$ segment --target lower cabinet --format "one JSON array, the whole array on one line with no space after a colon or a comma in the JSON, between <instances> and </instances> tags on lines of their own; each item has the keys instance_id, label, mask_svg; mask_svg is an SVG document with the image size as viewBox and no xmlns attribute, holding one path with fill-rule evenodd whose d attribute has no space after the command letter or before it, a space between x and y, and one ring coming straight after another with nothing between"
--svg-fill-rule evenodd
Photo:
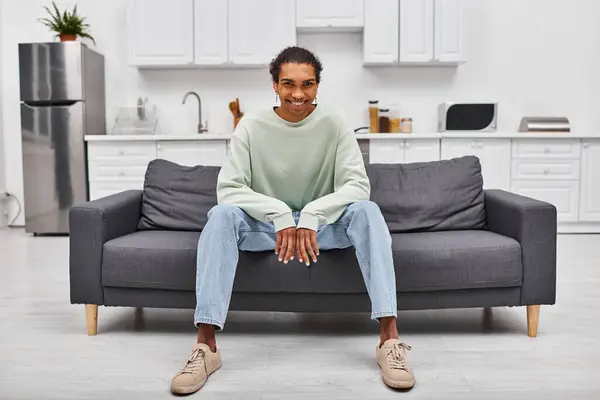
<instances>
[{"instance_id":1,"label":"lower cabinet","mask_svg":"<svg viewBox=\"0 0 600 400\"><path fill-rule=\"evenodd\" d=\"M227 141L223 140L186 140L182 141L141 141L87 142L88 154L88 177L90 201L126 190L143 188L144 180L148 164L152 160L159 158L174 162L183 166L207 165L215 166L222 165L227 154Z\"/></svg>"},{"instance_id":2,"label":"lower cabinet","mask_svg":"<svg viewBox=\"0 0 600 400\"><path fill-rule=\"evenodd\" d=\"M525 196L533 198L553 204L557 209L557 220L560 222L574 222L578 220L579 180L573 180L556 181L544 180L528 181L526 180L513 180L511 187L511 191Z\"/></svg>"},{"instance_id":3,"label":"lower cabinet","mask_svg":"<svg viewBox=\"0 0 600 400\"><path fill-rule=\"evenodd\" d=\"M473 155L479 158L482 170L484 189L495 189L510 190L511 150L511 139L474 139L452 138L443 138L441 148L441 159L448 159L460 157L468 155Z\"/></svg>"},{"instance_id":4,"label":"lower cabinet","mask_svg":"<svg viewBox=\"0 0 600 400\"><path fill-rule=\"evenodd\" d=\"M376 139L370 140L369 149L369 163L406 163L423 162L439 160L440 156L440 144L439 139Z\"/></svg>"},{"instance_id":5,"label":"lower cabinet","mask_svg":"<svg viewBox=\"0 0 600 400\"><path fill-rule=\"evenodd\" d=\"M579 220L593 222L600 222L600 140L582 140L581 165L580 198L579 209Z\"/></svg>"},{"instance_id":6,"label":"lower cabinet","mask_svg":"<svg viewBox=\"0 0 600 400\"><path fill-rule=\"evenodd\" d=\"M388 139L359 139L359 143L365 163L408 163L425 162L474 155L480 160L485 188L502 189L551 203L557 207L558 221L569 229L565 231L584 232L600 232L600 139L556 138L530 139L508 138L405 138L396 137ZM227 157L229 141L222 140L94 141L88 142L88 176L90 196L92 200L130 189L142 189L146 170L149 162L157 158L168 160L184 166L205 165L218 166L223 164Z\"/></svg>"}]
</instances>

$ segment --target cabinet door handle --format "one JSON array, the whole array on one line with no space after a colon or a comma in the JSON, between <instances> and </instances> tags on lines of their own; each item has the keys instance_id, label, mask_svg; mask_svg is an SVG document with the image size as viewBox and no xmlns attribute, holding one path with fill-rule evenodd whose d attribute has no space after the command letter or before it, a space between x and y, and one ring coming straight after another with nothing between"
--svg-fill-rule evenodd
<instances>
[{"instance_id":1,"label":"cabinet door handle","mask_svg":"<svg viewBox=\"0 0 600 400\"><path fill-rule=\"evenodd\" d=\"M410 142L406 141L408 142L405 142L405 144L407 148L410 147Z\"/></svg>"},{"instance_id":2,"label":"cabinet door handle","mask_svg":"<svg viewBox=\"0 0 600 400\"><path fill-rule=\"evenodd\" d=\"M473 141L471 146L474 148L475 147L477 147L477 145L476 141Z\"/></svg>"},{"instance_id":3,"label":"cabinet door handle","mask_svg":"<svg viewBox=\"0 0 600 400\"><path fill-rule=\"evenodd\" d=\"M588 148L589 147L589 143L585 142L584 142L583 146L584 148Z\"/></svg>"},{"instance_id":4,"label":"cabinet door handle","mask_svg":"<svg viewBox=\"0 0 600 400\"><path fill-rule=\"evenodd\" d=\"M548 168L547 167L544 171L544 174L548 174L550 172Z\"/></svg>"}]
</instances>

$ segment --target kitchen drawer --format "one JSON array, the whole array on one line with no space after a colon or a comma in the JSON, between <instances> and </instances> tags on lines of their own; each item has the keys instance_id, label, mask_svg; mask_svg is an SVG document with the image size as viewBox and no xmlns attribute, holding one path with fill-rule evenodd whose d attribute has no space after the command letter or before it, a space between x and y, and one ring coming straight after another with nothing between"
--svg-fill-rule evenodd
<instances>
[{"instance_id":1,"label":"kitchen drawer","mask_svg":"<svg viewBox=\"0 0 600 400\"><path fill-rule=\"evenodd\" d=\"M558 221L578 221L578 215L579 181L568 180L560 181L534 180L523 181L515 180L511 185L512 192L553 204L557 209L557 217Z\"/></svg>"},{"instance_id":2,"label":"kitchen drawer","mask_svg":"<svg viewBox=\"0 0 600 400\"><path fill-rule=\"evenodd\" d=\"M130 190L143 190L143 180L138 181L117 181L95 182L90 182L89 189L90 187L90 200L94 200L125 191Z\"/></svg>"},{"instance_id":3,"label":"kitchen drawer","mask_svg":"<svg viewBox=\"0 0 600 400\"><path fill-rule=\"evenodd\" d=\"M157 154L156 147L156 142L152 141L142 141L122 142L88 142L88 160L102 160L113 159L145 161L148 162L156 158Z\"/></svg>"},{"instance_id":4,"label":"kitchen drawer","mask_svg":"<svg viewBox=\"0 0 600 400\"><path fill-rule=\"evenodd\" d=\"M513 159L512 162L511 176L513 180L534 180L538 179L549 180L575 180L579 179L580 171L580 161L576 159L555 160L533 159Z\"/></svg>"},{"instance_id":5,"label":"kitchen drawer","mask_svg":"<svg viewBox=\"0 0 600 400\"><path fill-rule=\"evenodd\" d=\"M580 158L580 143L579 139L514 139L512 145L512 154L513 158Z\"/></svg>"},{"instance_id":6,"label":"kitchen drawer","mask_svg":"<svg viewBox=\"0 0 600 400\"><path fill-rule=\"evenodd\" d=\"M135 165L122 165L105 161L89 161L88 170L89 181L118 180L144 180L145 175L148 163L142 163Z\"/></svg>"}]
</instances>

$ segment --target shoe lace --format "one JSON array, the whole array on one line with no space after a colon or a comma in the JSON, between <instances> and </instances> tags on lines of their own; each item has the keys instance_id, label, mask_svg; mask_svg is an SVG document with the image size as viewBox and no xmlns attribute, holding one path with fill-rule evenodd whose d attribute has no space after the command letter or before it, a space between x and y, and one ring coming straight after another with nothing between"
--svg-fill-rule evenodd
<instances>
[{"instance_id":1,"label":"shoe lace","mask_svg":"<svg viewBox=\"0 0 600 400\"><path fill-rule=\"evenodd\" d=\"M205 369L205 357L206 355L203 349L194 349L191 354L186 365L182 370L181 373L186 373L195 374L199 372L200 370Z\"/></svg>"},{"instance_id":2,"label":"shoe lace","mask_svg":"<svg viewBox=\"0 0 600 400\"><path fill-rule=\"evenodd\" d=\"M386 355L390 368L395 369L399 369L403 370L408 371L408 365L404 357L404 350L411 350L411 346L405 343L396 343L389 346L386 352Z\"/></svg>"}]
</instances>

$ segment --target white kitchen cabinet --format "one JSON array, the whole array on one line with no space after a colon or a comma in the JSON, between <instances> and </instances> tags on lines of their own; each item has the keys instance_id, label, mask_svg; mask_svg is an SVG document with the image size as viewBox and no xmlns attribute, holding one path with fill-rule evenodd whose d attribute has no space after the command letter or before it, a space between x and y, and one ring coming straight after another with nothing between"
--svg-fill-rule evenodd
<instances>
[{"instance_id":1,"label":"white kitchen cabinet","mask_svg":"<svg viewBox=\"0 0 600 400\"><path fill-rule=\"evenodd\" d=\"M228 42L229 56L229 63L243 65L268 65L277 54L286 47L296 44L296 33L294 17L294 0L229 0L228 20L229 32Z\"/></svg>"},{"instance_id":2,"label":"white kitchen cabinet","mask_svg":"<svg viewBox=\"0 0 600 400\"><path fill-rule=\"evenodd\" d=\"M404 163L410 163L423 162L436 161L440 159L440 144L439 139L408 139L403 141L404 143Z\"/></svg>"},{"instance_id":3,"label":"white kitchen cabinet","mask_svg":"<svg viewBox=\"0 0 600 400\"><path fill-rule=\"evenodd\" d=\"M464 30L464 14L462 0L435 0L434 6L435 10L434 43L434 60L443 63L457 63L464 62L466 57L465 51Z\"/></svg>"},{"instance_id":4,"label":"white kitchen cabinet","mask_svg":"<svg viewBox=\"0 0 600 400\"><path fill-rule=\"evenodd\" d=\"M482 170L484 189L495 189L510 190L511 156L511 139L483 139L443 138L441 146L441 159L448 159L466 156L467 155L473 155L479 158Z\"/></svg>"},{"instance_id":5,"label":"white kitchen cabinet","mask_svg":"<svg viewBox=\"0 0 600 400\"><path fill-rule=\"evenodd\" d=\"M398 62L399 58L399 25L398 21L399 9L399 0L379 0L377 1L365 1L364 13L363 58L364 65L390 64L394 64Z\"/></svg>"},{"instance_id":6,"label":"white kitchen cabinet","mask_svg":"<svg viewBox=\"0 0 600 400\"><path fill-rule=\"evenodd\" d=\"M457 64L465 61L464 40L464 11L463 0L400 0L399 27L400 38L399 43L399 59L401 64Z\"/></svg>"},{"instance_id":7,"label":"white kitchen cabinet","mask_svg":"<svg viewBox=\"0 0 600 400\"><path fill-rule=\"evenodd\" d=\"M542 180L533 181L521 180L514 180L511 185L511 191L518 194L529 197L552 204L557 208L557 222L574 222L578 220L578 206L579 184L579 180L552 181Z\"/></svg>"},{"instance_id":8,"label":"white kitchen cabinet","mask_svg":"<svg viewBox=\"0 0 600 400\"><path fill-rule=\"evenodd\" d=\"M581 164L581 183L579 217L580 221L600 221L600 140L583 139L582 143Z\"/></svg>"},{"instance_id":9,"label":"white kitchen cabinet","mask_svg":"<svg viewBox=\"0 0 600 400\"><path fill-rule=\"evenodd\" d=\"M372 3L372 0L296 0L296 27L303 30L310 29L335 28L358 29L364 27L364 10L365 4ZM376 4L381 0L376 0Z\"/></svg>"},{"instance_id":10,"label":"white kitchen cabinet","mask_svg":"<svg viewBox=\"0 0 600 400\"><path fill-rule=\"evenodd\" d=\"M129 0L126 7L127 21L129 64L135 66L179 66L194 63L194 0Z\"/></svg>"},{"instance_id":11,"label":"white kitchen cabinet","mask_svg":"<svg viewBox=\"0 0 600 400\"><path fill-rule=\"evenodd\" d=\"M371 140L369 146L369 163L411 163L432 161L439 160L440 152L439 139L408 139L404 140L398 139L379 139L375 140Z\"/></svg>"},{"instance_id":12,"label":"white kitchen cabinet","mask_svg":"<svg viewBox=\"0 0 600 400\"><path fill-rule=\"evenodd\" d=\"M194 14L195 18L194 25L194 56L195 64L200 65L221 65L225 64L229 61L228 46L228 1L224 0L195 0L194 7Z\"/></svg>"},{"instance_id":13,"label":"white kitchen cabinet","mask_svg":"<svg viewBox=\"0 0 600 400\"><path fill-rule=\"evenodd\" d=\"M163 159L169 161L185 166L207 165L208 166L221 166L225 162L227 151L227 144L224 140L207 141L203 140L201 141L161 141L157 142L157 158Z\"/></svg>"},{"instance_id":14,"label":"white kitchen cabinet","mask_svg":"<svg viewBox=\"0 0 600 400\"><path fill-rule=\"evenodd\" d=\"M400 0L400 13L399 18L400 34L399 47L400 62L405 63L423 63L433 61L434 55L434 0Z\"/></svg>"},{"instance_id":15,"label":"white kitchen cabinet","mask_svg":"<svg viewBox=\"0 0 600 400\"><path fill-rule=\"evenodd\" d=\"M376 140L370 140L369 147L369 162L374 164L381 163L388 164L399 163L403 163L405 158L404 154L403 141L395 139L378 139Z\"/></svg>"}]
</instances>

